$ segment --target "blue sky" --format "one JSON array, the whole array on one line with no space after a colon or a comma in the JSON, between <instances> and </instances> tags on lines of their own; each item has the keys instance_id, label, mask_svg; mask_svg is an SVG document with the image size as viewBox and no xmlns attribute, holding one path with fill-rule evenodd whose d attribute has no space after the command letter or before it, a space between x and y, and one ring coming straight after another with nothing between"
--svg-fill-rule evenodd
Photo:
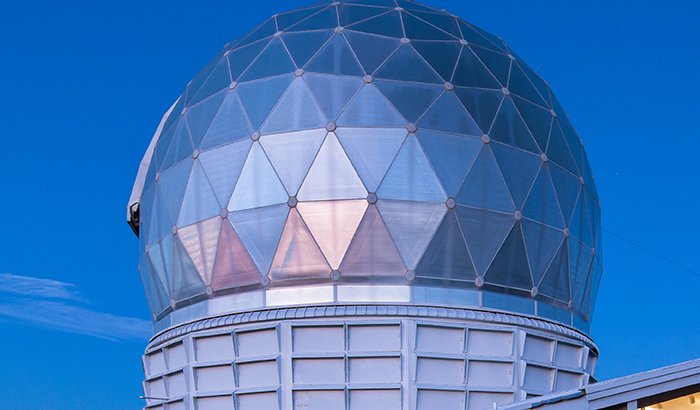
<instances>
[{"instance_id":1,"label":"blue sky","mask_svg":"<svg viewBox=\"0 0 700 410\"><path fill-rule=\"evenodd\" d=\"M139 161L161 116L200 68L225 44L273 13L305 3L300 1L213 1L206 4L180 1L58 2L29 0L4 4L0 19L0 146L4 155L0 163L0 335L0 366L5 375L0 387L3 409L138 409L142 375L140 357L149 335L147 309L137 272L137 241L124 221L124 210ZM700 82L697 71L700 55L699 1L584 2L428 0L428 4L445 8L502 37L551 84L584 140L602 198L604 226L698 272L697 255L700 226L696 205L700 200L700 166L697 159ZM681 270L608 234L604 237L605 273L591 333L602 353L597 376L606 379L700 356L700 312L697 301L700 277Z\"/></svg>"}]
</instances>

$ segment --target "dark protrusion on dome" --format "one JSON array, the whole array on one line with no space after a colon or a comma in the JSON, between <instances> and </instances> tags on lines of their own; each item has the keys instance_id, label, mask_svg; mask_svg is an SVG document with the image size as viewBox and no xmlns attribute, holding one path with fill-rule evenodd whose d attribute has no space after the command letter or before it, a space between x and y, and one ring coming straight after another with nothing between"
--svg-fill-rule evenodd
<instances>
[{"instance_id":1,"label":"dark protrusion on dome","mask_svg":"<svg viewBox=\"0 0 700 410\"><path fill-rule=\"evenodd\" d=\"M140 228L139 230L140 222L140 203L136 202L129 207L129 216L128 223L135 235L139 238L140 232Z\"/></svg>"}]
</instances>

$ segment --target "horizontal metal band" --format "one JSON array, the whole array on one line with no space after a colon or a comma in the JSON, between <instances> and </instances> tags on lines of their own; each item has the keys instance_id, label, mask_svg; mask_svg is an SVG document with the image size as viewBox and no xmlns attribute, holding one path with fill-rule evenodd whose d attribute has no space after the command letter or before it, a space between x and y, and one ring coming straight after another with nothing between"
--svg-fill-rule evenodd
<instances>
[{"instance_id":1,"label":"horizontal metal band","mask_svg":"<svg viewBox=\"0 0 700 410\"><path fill-rule=\"evenodd\" d=\"M507 325L534 329L551 332L583 342L597 352L597 348L592 340L583 334L571 328L556 323L529 317L506 313L483 310L426 306L386 305L331 305L327 306L295 307L272 309L267 309L208 317L172 327L154 336L149 343L147 350L152 349L170 340L190 333L219 327L271 321L336 317L403 317L444 319L485 322L490 324Z\"/></svg>"}]
</instances>

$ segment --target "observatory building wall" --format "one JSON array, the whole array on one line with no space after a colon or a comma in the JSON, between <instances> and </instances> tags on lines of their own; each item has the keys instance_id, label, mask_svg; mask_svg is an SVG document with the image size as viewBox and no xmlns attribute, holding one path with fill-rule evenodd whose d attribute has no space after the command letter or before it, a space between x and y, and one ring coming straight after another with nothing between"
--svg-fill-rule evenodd
<instances>
[{"instance_id":1,"label":"observatory building wall","mask_svg":"<svg viewBox=\"0 0 700 410\"><path fill-rule=\"evenodd\" d=\"M581 387L590 382L598 352L590 340L574 331L543 321L509 314L459 309L405 306L356 305L348 306L286 308L205 319L166 331L155 338L143 358L146 380L143 387L147 396L168 399L150 401L149 409L321 409L325 410L484 409L562 390Z\"/></svg>"}]
</instances>

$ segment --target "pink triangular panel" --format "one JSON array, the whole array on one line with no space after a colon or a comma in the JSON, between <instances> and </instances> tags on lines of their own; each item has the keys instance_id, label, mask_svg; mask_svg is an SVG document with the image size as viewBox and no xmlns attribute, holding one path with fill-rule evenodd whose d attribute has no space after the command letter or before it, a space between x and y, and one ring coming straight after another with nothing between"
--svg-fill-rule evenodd
<instances>
[{"instance_id":1,"label":"pink triangular panel","mask_svg":"<svg viewBox=\"0 0 700 410\"><path fill-rule=\"evenodd\" d=\"M259 284L261 280L261 276L254 263L228 220L223 220L221 231L211 282L211 286L214 291L222 289L238 287L249 285Z\"/></svg>"},{"instance_id":2,"label":"pink triangular panel","mask_svg":"<svg viewBox=\"0 0 700 410\"><path fill-rule=\"evenodd\" d=\"M406 268L400 255L380 215L375 205L370 205L363 219L340 267L340 271L343 276L400 276L405 274Z\"/></svg>"}]
</instances>

